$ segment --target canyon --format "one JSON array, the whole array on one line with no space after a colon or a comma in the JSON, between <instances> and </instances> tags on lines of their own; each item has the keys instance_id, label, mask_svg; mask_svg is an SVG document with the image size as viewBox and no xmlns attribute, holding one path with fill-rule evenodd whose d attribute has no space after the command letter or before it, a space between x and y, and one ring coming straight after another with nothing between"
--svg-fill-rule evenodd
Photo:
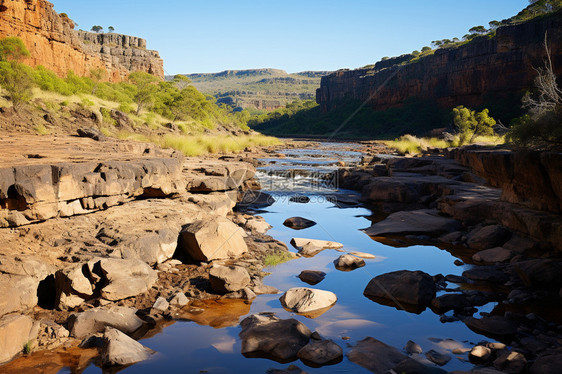
<instances>
[{"instance_id":1,"label":"canyon","mask_svg":"<svg viewBox=\"0 0 562 374\"><path fill-rule=\"evenodd\" d=\"M108 73L108 80L114 82L122 81L130 72L143 71L164 79L163 61L157 51L147 50L147 44L144 39L120 34L100 34L75 30L74 22L64 13L58 14L51 3L45 0L0 0L0 38L11 36L20 37L30 52L31 56L22 62L34 66L41 65L55 72L60 76L66 76L69 70L80 76L89 76L91 69L105 69Z\"/></svg>"}]
</instances>

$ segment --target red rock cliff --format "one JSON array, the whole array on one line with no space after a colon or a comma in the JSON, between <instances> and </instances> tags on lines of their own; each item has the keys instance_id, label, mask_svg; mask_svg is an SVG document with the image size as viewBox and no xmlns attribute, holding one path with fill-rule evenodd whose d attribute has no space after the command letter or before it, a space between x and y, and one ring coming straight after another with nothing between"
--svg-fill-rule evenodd
<instances>
[{"instance_id":1,"label":"red rock cliff","mask_svg":"<svg viewBox=\"0 0 562 374\"><path fill-rule=\"evenodd\" d=\"M543 44L545 32L548 31L548 38L553 57L553 62L558 75L562 75L562 13L558 12L546 18L517 25L499 28L495 38L480 37L467 44L457 48L441 49L417 62L404 65L384 66L378 64L372 69L341 70L322 78L321 88L317 90L317 101L325 112L335 108L340 100L350 100L366 101L371 96L370 105L378 111L400 106L407 98L415 98L434 103L442 107L453 107L459 105L474 107L482 105L501 104L508 97L519 99L524 92L534 86L534 80L537 74L534 68L542 67L545 54Z\"/></svg>"},{"instance_id":2,"label":"red rock cliff","mask_svg":"<svg viewBox=\"0 0 562 374\"><path fill-rule=\"evenodd\" d=\"M118 34L97 34L75 30L72 20L55 12L51 3L45 0L0 0L0 38L8 36L17 36L22 39L30 51L31 57L25 62L33 66L42 65L62 76L70 70L81 76L87 76L92 68L105 68L109 73L109 79L115 82L123 79L132 71L145 71L162 78L164 77L163 62L156 51L146 50L146 41L142 39Z\"/></svg>"}]
</instances>

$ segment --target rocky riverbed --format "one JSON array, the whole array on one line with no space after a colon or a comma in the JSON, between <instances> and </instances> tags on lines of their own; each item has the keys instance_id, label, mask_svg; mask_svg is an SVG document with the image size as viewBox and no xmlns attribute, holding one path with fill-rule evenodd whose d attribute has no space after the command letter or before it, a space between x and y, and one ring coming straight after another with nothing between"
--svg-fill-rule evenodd
<instances>
[{"instance_id":1,"label":"rocky riverbed","mask_svg":"<svg viewBox=\"0 0 562 374\"><path fill-rule=\"evenodd\" d=\"M285 149L255 150L234 156L188 158L144 144L58 137L48 141L31 136L24 139L7 137L0 140L5 153L0 170L0 236L3 248L0 260L0 286L5 297L0 304L3 363L25 352L37 352L2 366L3 372L57 372L67 366L77 373L93 365L116 369L144 360L127 371L150 372L159 367L177 371L187 357L193 371L228 372L235 370L301 373L300 367L287 365L298 359L306 371L429 373L461 372L556 373L562 357L561 283L559 279L562 221L560 216L561 154L523 155L493 149L469 148L410 158L395 156L377 143L353 144L290 143ZM263 267L273 258L297 259L275 267Z\"/></svg>"}]
</instances>

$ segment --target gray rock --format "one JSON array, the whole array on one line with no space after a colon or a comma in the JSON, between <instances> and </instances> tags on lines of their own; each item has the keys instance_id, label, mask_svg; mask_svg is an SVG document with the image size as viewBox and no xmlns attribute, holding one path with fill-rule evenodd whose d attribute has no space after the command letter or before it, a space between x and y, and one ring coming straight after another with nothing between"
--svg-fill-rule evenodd
<instances>
[{"instance_id":1,"label":"gray rock","mask_svg":"<svg viewBox=\"0 0 562 374\"><path fill-rule=\"evenodd\" d=\"M39 284L39 279L29 276L10 275L0 274L0 290L2 290L2 295L10 295L10 297L0 297L0 316L10 313L24 311L34 307L38 303L37 291Z\"/></svg>"},{"instance_id":2,"label":"gray rock","mask_svg":"<svg viewBox=\"0 0 562 374\"><path fill-rule=\"evenodd\" d=\"M159 297L155 302L152 307L153 310L157 312L162 313L168 310L170 304L165 298L161 297Z\"/></svg>"},{"instance_id":3,"label":"gray rock","mask_svg":"<svg viewBox=\"0 0 562 374\"><path fill-rule=\"evenodd\" d=\"M311 285L315 285L319 283L324 280L324 279L326 275L327 274L321 271L304 270L298 276L302 281Z\"/></svg>"},{"instance_id":4,"label":"gray rock","mask_svg":"<svg viewBox=\"0 0 562 374\"><path fill-rule=\"evenodd\" d=\"M335 264L336 269L343 271L349 271L365 266L365 261L361 258L347 254L344 254L334 261L334 266Z\"/></svg>"},{"instance_id":5,"label":"gray rock","mask_svg":"<svg viewBox=\"0 0 562 374\"><path fill-rule=\"evenodd\" d=\"M434 350L429 350L425 355L427 359L436 364L440 366L443 366L447 364L451 359L452 358L448 355L440 353Z\"/></svg>"},{"instance_id":6,"label":"gray rock","mask_svg":"<svg viewBox=\"0 0 562 374\"><path fill-rule=\"evenodd\" d=\"M471 269L464 271L462 275L466 278L475 281L481 281L493 283L504 283L508 280L508 276L503 272L496 267L492 266L478 266Z\"/></svg>"},{"instance_id":7,"label":"gray rock","mask_svg":"<svg viewBox=\"0 0 562 374\"><path fill-rule=\"evenodd\" d=\"M107 139L107 137L101 133L98 129L91 127L93 128L80 128L77 130L77 134L81 137L85 137L90 138L97 141L103 141Z\"/></svg>"},{"instance_id":8,"label":"gray rock","mask_svg":"<svg viewBox=\"0 0 562 374\"><path fill-rule=\"evenodd\" d=\"M312 227L313 226L317 223L313 221L305 218L299 217L292 217L287 219L286 219L283 224L285 226L291 228L295 230L301 230Z\"/></svg>"},{"instance_id":9,"label":"gray rock","mask_svg":"<svg viewBox=\"0 0 562 374\"><path fill-rule=\"evenodd\" d=\"M282 306L297 313L308 313L313 312L333 306L337 301L337 296L333 293L329 291L320 290L309 288L300 287L289 289L280 299Z\"/></svg>"},{"instance_id":10,"label":"gray rock","mask_svg":"<svg viewBox=\"0 0 562 374\"><path fill-rule=\"evenodd\" d=\"M467 307L472 306L467 296L463 294L444 294L432 300L431 306L441 314L451 310L460 310Z\"/></svg>"},{"instance_id":11,"label":"gray rock","mask_svg":"<svg viewBox=\"0 0 562 374\"><path fill-rule=\"evenodd\" d=\"M106 327L104 334L104 345L101 356L103 364L107 366L111 366L115 365L124 366L140 362L148 359L152 351L115 328Z\"/></svg>"},{"instance_id":12,"label":"gray rock","mask_svg":"<svg viewBox=\"0 0 562 374\"><path fill-rule=\"evenodd\" d=\"M312 332L302 323L294 319L290 319L282 320L275 316L271 315L251 315L243 320L240 324L242 329L239 335L242 341L242 346L241 353L248 357L270 357L277 360L295 360L299 351L308 344Z\"/></svg>"},{"instance_id":13,"label":"gray rock","mask_svg":"<svg viewBox=\"0 0 562 374\"><path fill-rule=\"evenodd\" d=\"M502 351L496 360L494 360L494 367L499 370L505 373L512 374L518 374L522 372L525 368L527 364L527 360L524 355L518 352L512 351Z\"/></svg>"},{"instance_id":14,"label":"gray rock","mask_svg":"<svg viewBox=\"0 0 562 374\"><path fill-rule=\"evenodd\" d=\"M405 351L409 354L420 354L424 351L423 350L420 345L410 340L405 344L404 351Z\"/></svg>"},{"instance_id":15,"label":"gray rock","mask_svg":"<svg viewBox=\"0 0 562 374\"><path fill-rule=\"evenodd\" d=\"M92 334L104 332L106 326L115 328L127 334L131 334L141 328L145 324L136 314L137 309L125 307L112 307L110 308L96 308L72 315L69 319L69 323L71 335L78 339L82 339Z\"/></svg>"},{"instance_id":16,"label":"gray rock","mask_svg":"<svg viewBox=\"0 0 562 374\"><path fill-rule=\"evenodd\" d=\"M310 362L316 365L325 365L339 362L343 357L343 352L342 348L331 340L322 340L318 341L312 341L301 349L296 356L302 360Z\"/></svg>"},{"instance_id":17,"label":"gray rock","mask_svg":"<svg viewBox=\"0 0 562 374\"><path fill-rule=\"evenodd\" d=\"M408 271L404 270L383 274L372 279L364 290L364 295L371 298L387 300L387 302L400 308L411 306L426 308L425 307L430 305L431 301L435 298L436 290L436 286L431 276L421 271ZM396 301L407 305L395 305Z\"/></svg>"},{"instance_id":18,"label":"gray rock","mask_svg":"<svg viewBox=\"0 0 562 374\"><path fill-rule=\"evenodd\" d=\"M210 269L209 278L213 290L219 293L225 293L238 291L247 286L250 282L250 276L246 269L239 266L229 266L215 265Z\"/></svg>"},{"instance_id":19,"label":"gray rock","mask_svg":"<svg viewBox=\"0 0 562 374\"><path fill-rule=\"evenodd\" d=\"M503 227L499 225L488 225L474 230L468 234L467 241L468 246L472 248L483 250L500 246L504 244L511 237L511 232Z\"/></svg>"},{"instance_id":20,"label":"gray rock","mask_svg":"<svg viewBox=\"0 0 562 374\"><path fill-rule=\"evenodd\" d=\"M266 294L278 294L280 291L276 288L272 286L268 286L260 283L255 286L253 290L255 294L259 295Z\"/></svg>"},{"instance_id":21,"label":"gray rock","mask_svg":"<svg viewBox=\"0 0 562 374\"><path fill-rule=\"evenodd\" d=\"M182 307L188 304L189 300L183 292L179 292L174 295L170 301L170 305L176 307Z\"/></svg>"},{"instance_id":22,"label":"gray rock","mask_svg":"<svg viewBox=\"0 0 562 374\"><path fill-rule=\"evenodd\" d=\"M471 362L481 364L488 362L490 360L492 353L491 349L481 345L480 345L473 347L468 356L471 361Z\"/></svg>"},{"instance_id":23,"label":"gray rock","mask_svg":"<svg viewBox=\"0 0 562 374\"><path fill-rule=\"evenodd\" d=\"M210 219L197 221L185 228L180 234L179 249L183 251L193 259L197 261L209 261L217 259L225 259L234 258L248 252L248 248L244 240L244 230L229 220L223 217L217 217Z\"/></svg>"},{"instance_id":24,"label":"gray rock","mask_svg":"<svg viewBox=\"0 0 562 374\"><path fill-rule=\"evenodd\" d=\"M101 296L108 300L115 301L138 295L147 291L151 288L158 278L157 272L141 260L133 259L120 259L108 258L99 261L99 265L104 276L108 284L101 289Z\"/></svg>"}]
</instances>

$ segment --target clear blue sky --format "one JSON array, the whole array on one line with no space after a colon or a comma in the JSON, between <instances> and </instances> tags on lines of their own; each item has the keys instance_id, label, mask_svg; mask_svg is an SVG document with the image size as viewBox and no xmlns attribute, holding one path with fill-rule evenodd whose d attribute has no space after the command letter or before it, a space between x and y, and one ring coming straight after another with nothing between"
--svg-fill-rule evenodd
<instances>
[{"instance_id":1,"label":"clear blue sky","mask_svg":"<svg viewBox=\"0 0 562 374\"><path fill-rule=\"evenodd\" d=\"M277 68L293 72L308 70L331 70L360 67L378 61L381 57L400 55L430 44L432 40L463 36L471 26L487 25L489 21L508 18L528 5L528 0L269 0L188 0L184 1L176 0L51 0L58 12L66 12L82 29L89 30L93 25L114 26L117 32L147 38L149 48L158 50L165 61L165 69L168 74L206 72L215 72L230 69L265 68Z\"/></svg>"}]
</instances>

